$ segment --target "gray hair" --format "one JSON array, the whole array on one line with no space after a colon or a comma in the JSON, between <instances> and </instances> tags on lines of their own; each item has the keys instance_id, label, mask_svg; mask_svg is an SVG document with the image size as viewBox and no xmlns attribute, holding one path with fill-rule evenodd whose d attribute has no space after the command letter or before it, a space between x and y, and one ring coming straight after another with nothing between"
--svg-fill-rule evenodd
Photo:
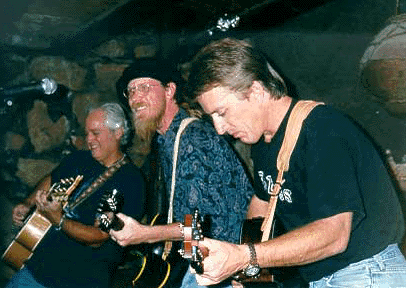
<instances>
[{"instance_id":1,"label":"gray hair","mask_svg":"<svg viewBox=\"0 0 406 288\"><path fill-rule=\"evenodd\" d=\"M129 143L130 138L131 130L129 122L123 109L120 104L114 103L106 103L98 107L90 107L87 114L89 114L95 110L99 110L99 109L105 113L105 124L110 130L114 132L122 128L123 130L123 135L120 140L120 144L123 146Z\"/></svg>"}]
</instances>

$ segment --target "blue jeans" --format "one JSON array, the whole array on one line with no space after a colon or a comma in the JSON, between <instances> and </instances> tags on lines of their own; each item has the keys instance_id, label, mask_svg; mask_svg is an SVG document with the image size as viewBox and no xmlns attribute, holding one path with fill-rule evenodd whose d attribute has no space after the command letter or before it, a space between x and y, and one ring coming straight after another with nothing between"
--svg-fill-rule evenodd
<instances>
[{"instance_id":1,"label":"blue jeans","mask_svg":"<svg viewBox=\"0 0 406 288\"><path fill-rule=\"evenodd\" d=\"M30 288L46 288L46 287L40 284L35 280L30 271L26 268L23 268L20 270L15 274L13 276L10 281L9 281L5 287L6 288L21 288L25 287Z\"/></svg>"},{"instance_id":2,"label":"blue jeans","mask_svg":"<svg viewBox=\"0 0 406 288\"><path fill-rule=\"evenodd\" d=\"M196 280L195 274L191 273L190 268L189 268L186 273L184 277L183 276L182 284L180 288L206 288L207 286L199 286ZM227 283L229 282L225 283L222 283L215 285L210 286L210 288L215 288L219 287L224 288L232 288L231 283Z\"/></svg>"},{"instance_id":3,"label":"blue jeans","mask_svg":"<svg viewBox=\"0 0 406 288\"><path fill-rule=\"evenodd\" d=\"M309 286L310 288L341 287L346 287L381 288L406 288L406 260L399 249L397 244L391 244L386 249L370 258L351 264L329 276L324 277L317 281L311 282Z\"/></svg>"}]
</instances>

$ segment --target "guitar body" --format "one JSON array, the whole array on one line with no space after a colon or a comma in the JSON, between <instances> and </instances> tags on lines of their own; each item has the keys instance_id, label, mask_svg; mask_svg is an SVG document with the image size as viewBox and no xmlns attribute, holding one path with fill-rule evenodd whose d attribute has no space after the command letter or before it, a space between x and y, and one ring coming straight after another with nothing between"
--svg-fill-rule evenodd
<instances>
[{"instance_id":1,"label":"guitar body","mask_svg":"<svg viewBox=\"0 0 406 288\"><path fill-rule=\"evenodd\" d=\"M27 219L22 227L2 256L2 260L14 269L18 270L22 268L27 260L31 258L36 248L53 224L49 220L36 210L27 218ZM75 180L71 179L66 179L59 183L53 185L49 191L49 195L56 197L57 201L66 202L70 194L76 187L82 179L82 176L78 176Z\"/></svg>"},{"instance_id":2,"label":"guitar body","mask_svg":"<svg viewBox=\"0 0 406 288\"><path fill-rule=\"evenodd\" d=\"M188 268L189 263L181 257L178 251L180 248L179 242L166 241L152 244L142 244L129 251L124 265L119 269L117 277L121 278L121 282L126 282L122 287L145 288L172 288L179 287L184 275ZM166 219L163 215L157 214L149 225L166 224ZM169 253L165 258L165 246L169 246Z\"/></svg>"},{"instance_id":3,"label":"guitar body","mask_svg":"<svg viewBox=\"0 0 406 288\"><path fill-rule=\"evenodd\" d=\"M16 269L20 269L24 266L24 262L29 259L32 255L35 249L47 232L52 225L50 221L39 213L36 210L30 217L23 227L9 246L4 253L2 259L14 268Z\"/></svg>"},{"instance_id":4,"label":"guitar body","mask_svg":"<svg viewBox=\"0 0 406 288\"><path fill-rule=\"evenodd\" d=\"M172 288L180 286L184 273L186 272L187 266L181 264L183 259L179 259L180 257L175 256L169 257L165 260L163 260L161 255L150 251L149 253L137 255L138 259L138 272L133 276L132 283L132 287L137 288L143 288L147 287L156 288Z\"/></svg>"},{"instance_id":5,"label":"guitar body","mask_svg":"<svg viewBox=\"0 0 406 288\"><path fill-rule=\"evenodd\" d=\"M168 282L171 270L171 263L162 259L163 252L165 243L138 245L136 249L129 250L123 265L119 266L113 281L115 287L157 287L155 288L165 287ZM97 209L96 219L99 224L99 228L107 233L111 230L120 230L124 227L124 223L116 215L121 209L124 204L124 198L115 188L112 192L108 191L102 196ZM150 225L165 224L163 217L159 214L155 216Z\"/></svg>"},{"instance_id":6,"label":"guitar body","mask_svg":"<svg viewBox=\"0 0 406 288\"><path fill-rule=\"evenodd\" d=\"M241 272L235 276L238 282L242 283L247 288L273 287L294 288L299 288L308 287L308 284L302 280L296 267L285 267L283 268L262 268L259 276L254 278L247 277ZM240 244L251 242L252 243L257 243L261 242L262 236L261 226L264 218L254 218L245 220L241 228L240 239ZM285 233L285 229L281 223L281 222L274 218L271 229L270 239Z\"/></svg>"}]
</instances>

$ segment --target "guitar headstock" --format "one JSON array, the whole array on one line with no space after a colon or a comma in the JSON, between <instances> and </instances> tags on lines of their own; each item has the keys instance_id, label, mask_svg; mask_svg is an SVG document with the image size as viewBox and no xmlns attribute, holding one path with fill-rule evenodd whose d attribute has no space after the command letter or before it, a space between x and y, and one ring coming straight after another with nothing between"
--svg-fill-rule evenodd
<instances>
[{"instance_id":1,"label":"guitar headstock","mask_svg":"<svg viewBox=\"0 0 406 288\"><path fill-rule=\"evenodd\" d=\"M70 195L73 191L78 185L83 178L83 175L79 175L75 178L71 177L62 179L58 182L54 183L51 187L48 194L48 198L50 201L55 200L59 202L67 202Z\"/></svg>"},{"instance_id":2,"label":"guitar headstock","mask_svg":"<svg viewBox=\"0 0 406 288\"><path fill-rule=\"evenodd\" d=\"M203 255L198 245L199 241L203 240L201 217L199 213L198 209L195 209L194 214L186 214L184 218L184 223L183 230L184 238L182 248L179 252L182 256L182 257L190 260L192 268L195 268L196 273L201 274L203 273L203 265L202 263L203 259Z\"/></svg>"},{"instance_id":3,"label":"guitar headstock","mask_svg":"<svg viewBox=\"0 0 406 288\"><path fill-rule=\"evenodd\" d=\"M110 191L107 192L102 196L97 209L99 213L108 212L112 212L116 213L121 212L124 201L123 194L119 193L117 189L113 189L110 193Z\"/></svg>"},{"instance_id":4,"label":"guitar headstock","mask_svg":"<svg viewBox=\"0 0 406 288\"><path fill-rule=\"evenodd\" d=\"M108 233L110 229L117 230L121 230L124 224L119 218L115 216L116 213L121 212L122 208L124 204L124 199L123 195L119 193L117 189L113 189L113 191L109 191L102 196L97 209L96 219L99 221L99 228Z\"/></svg>"}]
</instances>

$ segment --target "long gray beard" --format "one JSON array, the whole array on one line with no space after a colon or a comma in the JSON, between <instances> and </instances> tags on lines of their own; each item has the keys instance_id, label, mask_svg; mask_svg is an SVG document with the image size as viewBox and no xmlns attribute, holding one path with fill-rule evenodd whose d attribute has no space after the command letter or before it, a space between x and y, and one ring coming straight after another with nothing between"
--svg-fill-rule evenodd
<instances>
[{"instance_id":1,"label":"long gray beard","mask_svg":"<svg viewBox=\"0 0 406 288\"><path fill-rule=\"evenodd\" d=\"M138 167L142 166L151 150L151 143L158 127L160 121L153 120L145 121L138 121L135 119L133 119L134 123L135 133L132 145L127 152L129 156Z\"/></svg>"}]
</instances>

